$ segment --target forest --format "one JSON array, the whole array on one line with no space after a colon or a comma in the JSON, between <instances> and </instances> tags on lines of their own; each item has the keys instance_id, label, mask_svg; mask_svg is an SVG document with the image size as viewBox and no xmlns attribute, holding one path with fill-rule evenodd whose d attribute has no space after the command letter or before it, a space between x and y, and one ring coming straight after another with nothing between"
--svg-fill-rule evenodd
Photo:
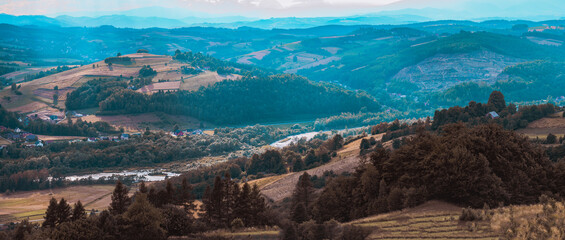
<instances>
[{"instance_id":1,"label":"forest","mask_svg":"<svg viewBox=\"0 0 565 240\"><path fill-rule=\"evenodd\" d=\"M316 117L333 115L345 112L358 112L362 109L369 111L378 111L380 107L376 100L368 95L351 91L329 84L311 82L304 78L296 75L274 75L266 77L247 76L240 80L219 82L195 92L180 91L176 92L159 92L151 95L147 95L129 90L122 90L114 93L99 104L101 114L117 114L153 112L157 111L171 114L186 115L217 124L234 124L289 120L299 117Z\"/></svg>"}]
</instances>

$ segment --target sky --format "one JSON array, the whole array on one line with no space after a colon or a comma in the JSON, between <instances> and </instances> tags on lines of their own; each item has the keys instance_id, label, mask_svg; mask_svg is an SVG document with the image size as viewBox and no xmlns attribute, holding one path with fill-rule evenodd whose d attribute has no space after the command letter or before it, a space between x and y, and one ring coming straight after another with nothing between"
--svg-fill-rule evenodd
<instances>
[{"instance_id":1,"label":"sky","mask_svg":"<svg viewBox=\"0 0 565 240\"><path fill-rule=\"evenodd\" d=\"M410 13L434 15L439 11L428 11L431 9L444 11L443 18L464 18L469 19L485 17L505 17L546 16L565 17L565 5L564 0L0 0L0 12L15 15L44 15L52 17L60 15L83 16L97 16L115 14L151 16L174 18L192 17L242 16L256 18L283 17L307 17L342 16L373 13L385 11L396 11L402 9L427 9Z\"/></svg>"}]
</instances>

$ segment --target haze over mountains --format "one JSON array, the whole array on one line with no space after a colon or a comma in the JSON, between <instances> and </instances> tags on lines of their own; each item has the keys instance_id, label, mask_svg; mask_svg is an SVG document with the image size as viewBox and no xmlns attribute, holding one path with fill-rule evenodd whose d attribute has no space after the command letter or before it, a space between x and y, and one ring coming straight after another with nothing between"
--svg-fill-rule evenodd
<instances>
[{"instance_id":1,"label":"haze over mountains","mask_svg":"<svg viewBox=\"0 0 565 240\"><path fill-rule=\"evenodd\" d=\"M543 0L534 2L522 0L475 1L465 0L448 1L442 0L427 1L415 0L402 0L382 5L368 1L345 5L339 1L311 1L297 2L291 1L291 4L266 4L267 1L259 1L255 4L233 2L228 4L215 5L205 1L187 5L173 1L170 6L164 7L138 4L132 9L102 10L65 11L65 7L58 9L50 9L47 5L42 14L34 15L20 15L17 8L3 7L0 3L0 8L4 12L0 16L0 23L4 23L16 25L26 25L74 27L95 27L105 25L111 25L116 27L139 28L175 28L195 26L218 27L228 28L251 27L266 29L279 28L304 28L328 25L360 25L403 24L439 20L469 20L480 21L496 19L514 20L519 19L537 21L561 19L565 16L565 5L557 0ZM336 8L343 5L342 11L336 12ZM305 15L303 11L311 11ZM203 11L198 9L208 9Z\"/></svg>"}]
</instances>

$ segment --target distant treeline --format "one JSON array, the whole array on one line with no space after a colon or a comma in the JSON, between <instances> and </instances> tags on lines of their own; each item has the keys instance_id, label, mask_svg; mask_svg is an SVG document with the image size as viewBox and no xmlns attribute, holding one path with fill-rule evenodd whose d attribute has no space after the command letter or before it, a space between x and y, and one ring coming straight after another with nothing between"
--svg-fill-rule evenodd
<instances>
[{"instance_id":1,"label":"distant treeline","mask_svg":"<svg viewBox=\"0 0 565 240\"><path fill-rule=\"evenodd\" d=\"M276 75L267 77L248 76L236 81L223 81L195 92L182 91L176 92L159 92L151 95L147 95L129 90L118 91L100 103L100 113L107 114L141 113L158 111L171 114L186 115L218 124L232 124L289 119L298 116L306 116L310 117L334 115L344 112L357 112L363 108L369 111L378 111L381 106L371 97L362 93L358 93L327 84L313 83L304 78L294 75Z\"/></svg>"},{"instance_id":2,"label":"distant treeline","mask_svg":"<svg viewBox=\"0 0 565 240\"><path fill-rule=\"evenodd\" d=\"M61 66L56 67L58 68L54 68L49 70L41 71L37 73L33 74L29 74L24 77L24 81L32 81L32 80L41 78L58 73L72 69L77 67Z\"/></svg>"}]
</instances>

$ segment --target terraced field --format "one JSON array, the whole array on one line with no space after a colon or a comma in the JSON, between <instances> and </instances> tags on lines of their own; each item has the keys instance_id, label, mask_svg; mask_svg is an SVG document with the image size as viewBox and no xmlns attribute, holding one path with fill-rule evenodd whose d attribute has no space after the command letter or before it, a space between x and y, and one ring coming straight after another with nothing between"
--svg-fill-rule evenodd
<instances>
[{"instance_id":1,"label":"terraced field","mask_svg":"<svg viewBox=\"0 0 565 240\"><path fill-rule=\"evenodd\" d=\"M458 220L461 213L461 208L450 204L438 201L430 201L418 207L397 212L379 215L358 220L351 222L351 224L372 229L372 232L368 239L499 239L500 236L492 230L489 221L473 222L463 223Z\"/></svg>"}]
</instances>

